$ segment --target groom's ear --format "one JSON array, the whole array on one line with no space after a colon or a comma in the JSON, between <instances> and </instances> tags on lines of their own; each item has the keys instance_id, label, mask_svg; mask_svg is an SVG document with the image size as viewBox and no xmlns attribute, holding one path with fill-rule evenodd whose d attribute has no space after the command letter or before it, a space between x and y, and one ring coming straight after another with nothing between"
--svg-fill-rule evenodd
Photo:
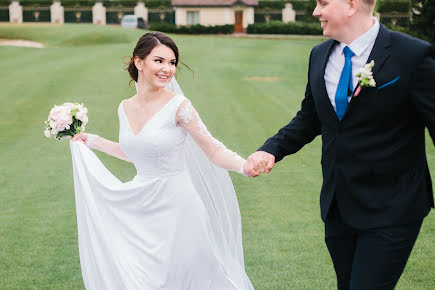
<instances>
[{"instance_id":1,"label":"groom's ear","mask_svg":"<svg viewBox=\"0 0 435 290\"><path fill-rule=\"evenodd\" d=\"M347 0L349 9L348 11L348 15L351 16L352 16L357 13L360 7L360 1L362 0Z\"/></svg>"}]
</instances>

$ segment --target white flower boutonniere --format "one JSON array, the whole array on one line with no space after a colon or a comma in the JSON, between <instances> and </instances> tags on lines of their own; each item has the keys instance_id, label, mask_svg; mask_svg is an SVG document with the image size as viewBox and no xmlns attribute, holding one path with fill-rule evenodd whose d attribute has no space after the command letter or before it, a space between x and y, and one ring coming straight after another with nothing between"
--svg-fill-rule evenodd
<instances>
[{"instance_id":1,"label":"white flower boutonniere","mask_svg":"<svg viewBox=\"0 0 435 290\"><path fill-rule=\"evenodd\" d=\"M354 97L357 97L361 91L363 87L375 87L376 83L373 77L373 74L372 69L374 66L374 60L370 61L372 62L366 64L356 76L359 77L357 88L354 94Z\"/></svg>"}]
</instances>

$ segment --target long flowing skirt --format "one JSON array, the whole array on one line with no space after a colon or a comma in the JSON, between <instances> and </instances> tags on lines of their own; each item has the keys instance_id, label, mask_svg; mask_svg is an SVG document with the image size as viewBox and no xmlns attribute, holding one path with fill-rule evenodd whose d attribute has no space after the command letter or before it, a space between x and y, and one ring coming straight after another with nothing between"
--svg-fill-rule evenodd
<instances>
[{"instance_id":1,"label":"long flowing skirt","mask_svg":"<svg viewBox=\"0 0 435 290\"><path fill-rule=\"evenodd\" d=\"M232 248L230 243L223 243L216 238L216 230L211 228L209 215L200 196L192 183L190 174L187 170L155 177L136 176L132 181L124 183L117 178L105 167L94 153L81 143L75 141L71 146L73 163L80 259L84 282L87 289L214 289L218 290L229 289L253 289L244 269L243 261L235 253L237 249Z\"/></svg>"}]
</instances>

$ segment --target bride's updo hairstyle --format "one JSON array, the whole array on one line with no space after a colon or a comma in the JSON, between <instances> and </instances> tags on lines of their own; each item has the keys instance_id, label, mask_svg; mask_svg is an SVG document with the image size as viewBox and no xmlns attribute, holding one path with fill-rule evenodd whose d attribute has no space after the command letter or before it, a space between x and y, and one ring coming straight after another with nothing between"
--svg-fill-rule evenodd
<instances>
[{"instance_id":1,"label":"bride's updo hairstyle","mask_svg":"<svg viewBox=\"0 0 435 290\"><path fill-rule=\"evenodd\" d=\"M127 63L127 67L125 68L129 73L132 81L137 81L138 77L138 71L133 60L138 57L142 60L157 46L161 44L166 46L170 48L174 53L176 59L175 66L177 66L179 61L179 54L178 49L174 41L163 33L155 31L144 34L138 41L132 55Z\"/></svg>"}]
</instances>

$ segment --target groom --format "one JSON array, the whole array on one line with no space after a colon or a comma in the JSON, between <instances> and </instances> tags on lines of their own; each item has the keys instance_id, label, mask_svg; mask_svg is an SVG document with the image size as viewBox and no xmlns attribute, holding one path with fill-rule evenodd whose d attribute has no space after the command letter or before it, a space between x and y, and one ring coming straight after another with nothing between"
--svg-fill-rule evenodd
<instances>
[{"instance_id":1,"label":"groom","mask_svg":"<svg viewBox=\"0 0 435 290\"><path fill-rule=\"evenodd\" d=\"M294 118L274 136L268 139L265 144L249 157L244 169L245 173L254 177L264 172L269 173L275 163L299 150L318 135L322 135L322 156L323 184L320 197L321 216L325 224L325 240L337 275L338 289L393 289L401 275L419 232L423 219L434 205L432 185L425 152L425 127L435 142L435 75L434 48L428 43L400 33L389 31L372 16L376 0L318 0L313 15L320 20L324 35L331 38L313 48L309 63L308 82L300 110ZM359 78L355 76L365 64L374 60L372 71L376 85L357 88Z\"/></svg>"}]
</instances>

